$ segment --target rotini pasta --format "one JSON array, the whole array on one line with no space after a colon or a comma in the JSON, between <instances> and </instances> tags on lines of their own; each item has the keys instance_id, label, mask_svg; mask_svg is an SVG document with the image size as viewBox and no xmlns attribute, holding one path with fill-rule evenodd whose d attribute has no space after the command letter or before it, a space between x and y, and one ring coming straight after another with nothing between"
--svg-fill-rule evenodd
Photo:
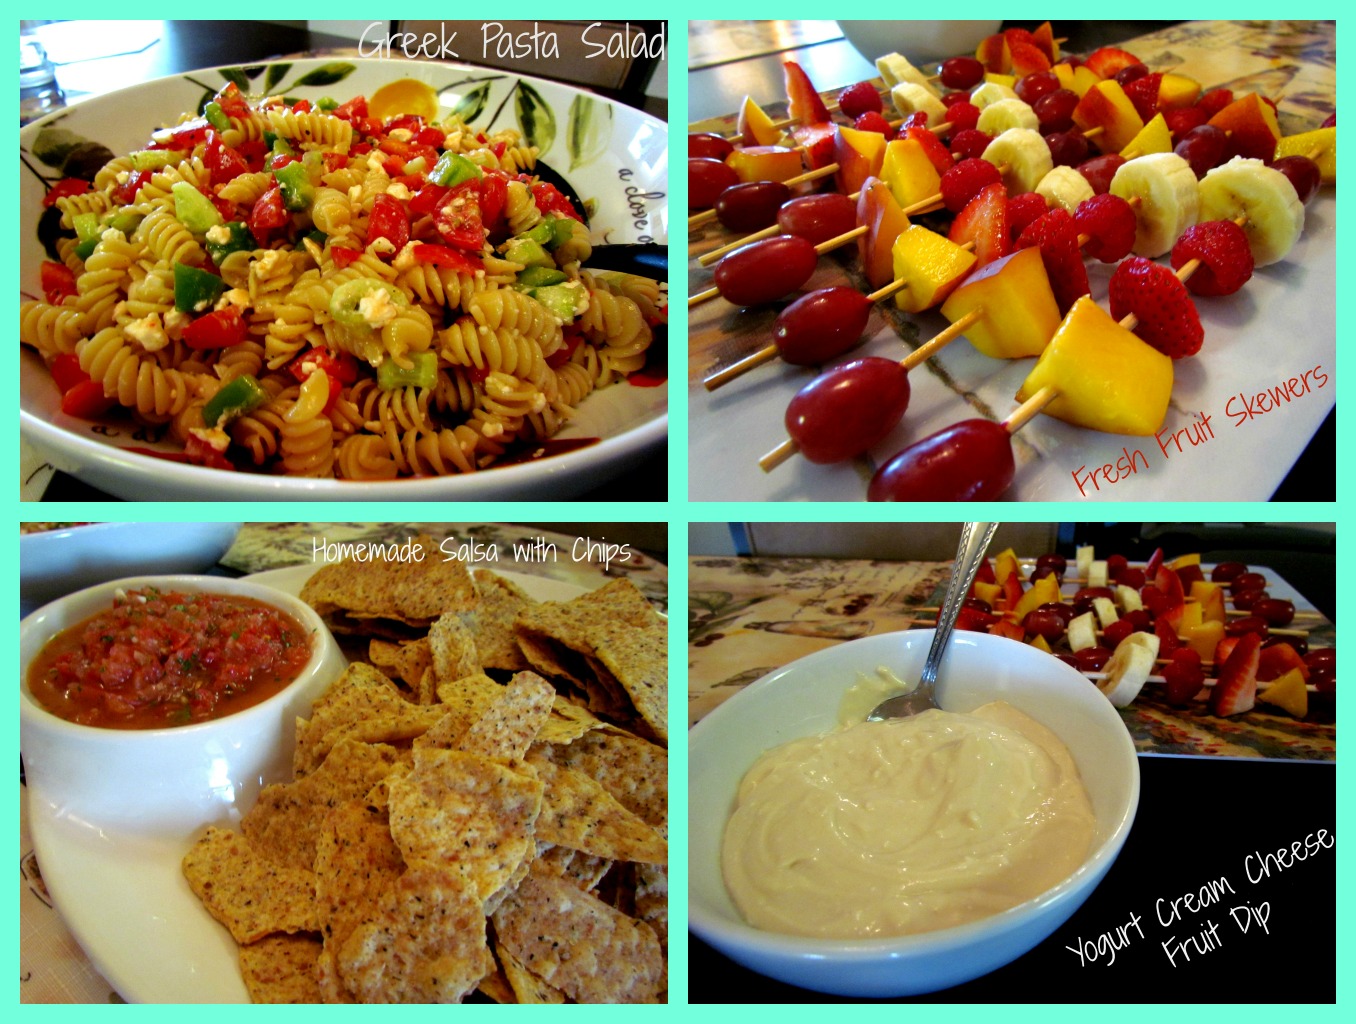
<instances>
[{"instance_id":1,"label":"rotini pasta","mask_svg":"<svg viewBox=\"0 0 1356 1024\"><path fill-rule=\"evenodd\" d=\"M91 175L90 187L55 198L63 236L50 245L53 261L42 276L47 297L20 302L20 340L49 363L73 359L109 401L182 444L188 461L206 466L354 480L469 473L488 468L518 445L548 437L562 428L592 391L640 369L666 310L664 287L645 278L586 272L594 241L568 199L532 174L540 152L510 129L485 134L455 118L428 124L410 115L379 125L356 100L336 112L275 97L252 103L229 85L215 99L230 124L189 117L154 133L150 150L114 158Z\"/></svg>"}]
</instances>

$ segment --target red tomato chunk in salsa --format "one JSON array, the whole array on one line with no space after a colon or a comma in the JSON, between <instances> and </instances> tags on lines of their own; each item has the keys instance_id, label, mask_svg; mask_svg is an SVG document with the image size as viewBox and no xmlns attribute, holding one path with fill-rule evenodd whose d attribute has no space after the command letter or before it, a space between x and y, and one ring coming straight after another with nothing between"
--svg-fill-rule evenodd
<instances>
[{"instance_id":1,"label":"red tomato chunk in salsa","mask_svg":"<svg viewBox=\"0 0 1356 1024\"><path fill-rule=\"evenodd\" d=\"M312 648L306 629L288 613L252 598L211 593L162 592L149 587L120 594L112 608L58 634L44 648L30 669L29 690L44 708L69 721L108 728L141 729L190 724L231 714L269 698L293 681L310 659Z\"/></svg>"}]
</instances>

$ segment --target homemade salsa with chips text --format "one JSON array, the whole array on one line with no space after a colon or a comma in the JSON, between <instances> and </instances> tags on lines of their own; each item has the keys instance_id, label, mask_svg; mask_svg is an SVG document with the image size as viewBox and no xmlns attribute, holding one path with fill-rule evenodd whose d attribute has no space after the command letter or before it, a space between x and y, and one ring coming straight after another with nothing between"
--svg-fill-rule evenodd
<instances>
[{"instance_id":1,"label":"homemade salsa with chips text","mask_svg":"<svg viewBox=\"0 0 1356 1024\"><path fill-rule=\"evenodd\" d=\"M118 729L147 729L191 724L232 714L266 700L295 680L312 656L311 638L301 623L284 611L253 598L215 593L163 592L153 587L118 593L112 608L61 632L46 644L30 668L28 685L39 705L61 718L81 724Z\"/></svg>"}]
</instances>

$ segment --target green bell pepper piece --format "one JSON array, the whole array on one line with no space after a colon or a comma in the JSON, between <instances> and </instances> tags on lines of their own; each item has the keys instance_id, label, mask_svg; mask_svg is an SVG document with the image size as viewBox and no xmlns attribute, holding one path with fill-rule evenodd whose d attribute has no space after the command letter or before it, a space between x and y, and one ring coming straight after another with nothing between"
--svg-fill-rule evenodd
<instances>
[{"instance_id":1,"label":"green bell pepper piece","mask_svg":"<svg viewBox=\"0 0 1356 1024\"><path fill-rule=\"evenodd\" d=\"M231 129L232 125L228 116L217 102L208 102L204 110L204 117L213 128L220 132L224 132Z\"/></svg>"},{"instance_id":2,"label":"green bell pepper piece","mask_svg":"<svg viewBox=\"0 0 1356 1024\"><path fill-rule=\"evenodd\" d=\"M175 205L175 215L188 230L198 236L203 236L211 228L224 223L224 218L214 205L193 185L184 181L174 182L171 188Z\"/></svg>"},{"instance_id":3,"label":"green bell pepper piece","mask_svg":"<svg viewBox=\"0 0 1356 1024\"><path fill-rule=\"evenodd\" d=\"M334 320L345 327L372 329L374 325L367 319L361 306L363 300L384 291L390 303L395 306L407 306L408 302L400 290L385 282L374 278L360 278L341 284L330 297L329 311Z\"/></svg>"},{"instance_id":4,"label":"green bell pepper piece","mask_svg":"<svg viewBox=\"0 0 1356 1024\"><path fill-rule=\"evenodd\" d=\"M336 109L339 105L338 101L332 97L328 96L324 96L315 101L315 108L324 111Z\"/></svg>"},{"instance_id":5,"label":"green bell pepper piece","mask_svg":"<svg viewBox=\"0 0 1356 1024\"><path fill-rule=\"evenodd\" d=\"M220 277L207 271L175 262L173 266L175 286L175 308L183 312L199 314L208 311L226 289L226 284Z\"/></svg>"},{"instance_id":6,"label":"green bell pepper piece","mask_svg":"<svg viewBox=\"0 0 1356 1024\"><path fill-rule=\"evenodd\" d=\"M186 154L180 151L160 150L133 151L130 155L133 171L150 171L159 170L171 165L176 165L185 159Z\"/></svg>"},{"instance_id":7,"label":"green bell pepper piece","mask_svg":"<svg viewBox=\"0 0 1356 1024\"><path fill-rule=\"evenodd\" d=\"M573 238L573 231L572 222L569 218L559 217L547 217L545 221L551 232L552 238L546 243L548 247L553 250Z\"/></svg>"},{"instance_id":8,"label":"green bell pepper piece","mask_svg":"<svg viewBox=\"0 0 1356 1024\"><path fill-rule=\"evenodd\" d=\"M234 378L222 387L204 404L202 413L205 425L215 427L226 422L261 405L268 400L269 394L252 375L245 374Z\"/></svg>"},{"instance_id":9,"label":"green bell pepper piece","mask_svg":"<svg viewBox=\"0 0 1356 1024\"><path fill-rule=\"evenodd\" d=\"M284 205L290 211L304 211L310 207L314 198L315 190L311 183L308 171L304 163L297 161L276 169L274 175L280 186Z\"/></svg>"},{"instance_id":10,"label":"green bell pepper piece","mask_svg":"<svg viewBox=\"0 0 1356 1024\"><path fill-rule=\"evenodd\" d=\"M224 226L230 233L229 241L217 242L209 238L206 243L207 252L215 264L220 266L229 254L241 250L254 250L257 246L257 242L244 221L225 222Z\"/></svg>"},{"instance_id":11,"label":"green bell pepper piece","mask_svg":"<svg viewBox=\"0 0 1356 1024\"><path fill-rule=\"evenodd\" d=\"M576 317L580 301L585 293L583 288L576 283L567 283L535 288L531 293L532 297L545 306L561 321L568 323Z\"/></svg>"},{"instance_id":12,"label":"green bell pepper piece","mask_svg":"<svg viewBox=\"0 0 1356 1024\"><path fill-rule=\"evenodd\" d=\"M378 387L385 390L393 390L409 386L424 388L432 388L437 382L437 354L431 350L410 355L413 364L411 368L405 369L399 366L389 357L382 362L377 370Z\"/></svg>"},{"instance_id":13,"label":"green bell pepper piece","mask_svg":"<svg viewBox=\"0 0 1356 1024\"><path fill-rule=\"evenodd\" d=\"M125 211L116 211L107 219L106 226L121 231L126 237L130 238L144 218L144 215Z\"/></svg>"},{"instance_id":14,"label":"green bell pepper piece","mask_svg":"<svg viewBox=\"0 0 1356 1024\"><path fill-rule=\"evenodd\" d=\"M484 177L480 167L463 155L451 152L444 152L429 173L428 181L446 187L454 187L467 181Z\"/></svg>"},{"instance_id":15,"label":"green bell pepper piece","mask_svg":"<svg viewBox=\"0 0 1356 1024\"><path fill-rule=\"evenodd\" d=\"M521 290L530 290L545 286L559 284L567 280L567 276L560 270L543 266L532 265L528 267L517 275L517 287Z\"/></svg>"},{"instance_id":16,"label":"green bell pepper piece","mask_svg":"<svg viewBox=\"0 0 1356 1024\"><path fill-rule=\"evenodd\" d=\"M555 268L555 261L540 243L530 238L524 237L518 237L509 240L504 249L504 258L510 261L522 264L526 267L535 266Z\"/></svg>"}]
</instances>

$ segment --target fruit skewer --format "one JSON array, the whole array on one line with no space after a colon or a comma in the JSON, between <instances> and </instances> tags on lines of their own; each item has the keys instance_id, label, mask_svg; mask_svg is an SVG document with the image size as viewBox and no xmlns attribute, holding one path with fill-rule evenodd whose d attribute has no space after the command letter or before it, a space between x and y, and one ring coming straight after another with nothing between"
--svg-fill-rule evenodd
<instances>
[{"instance_id":1,"label":"fruit skewer","mask_svg":"<svg viewBox=\"0 0 1356 1024\"><path fill-rule=\"evenodd\" d=\"M788 179L780 183L788 188L801 184L818 180L836 173L839 165L831 164L807 171L800 175ZM717 217L716 207L710 208L689 216L689 231L704 225ZM730 187L737 187L741 184L753 184L749 183L733 182Z\"/></svg>"}]
</instances>

